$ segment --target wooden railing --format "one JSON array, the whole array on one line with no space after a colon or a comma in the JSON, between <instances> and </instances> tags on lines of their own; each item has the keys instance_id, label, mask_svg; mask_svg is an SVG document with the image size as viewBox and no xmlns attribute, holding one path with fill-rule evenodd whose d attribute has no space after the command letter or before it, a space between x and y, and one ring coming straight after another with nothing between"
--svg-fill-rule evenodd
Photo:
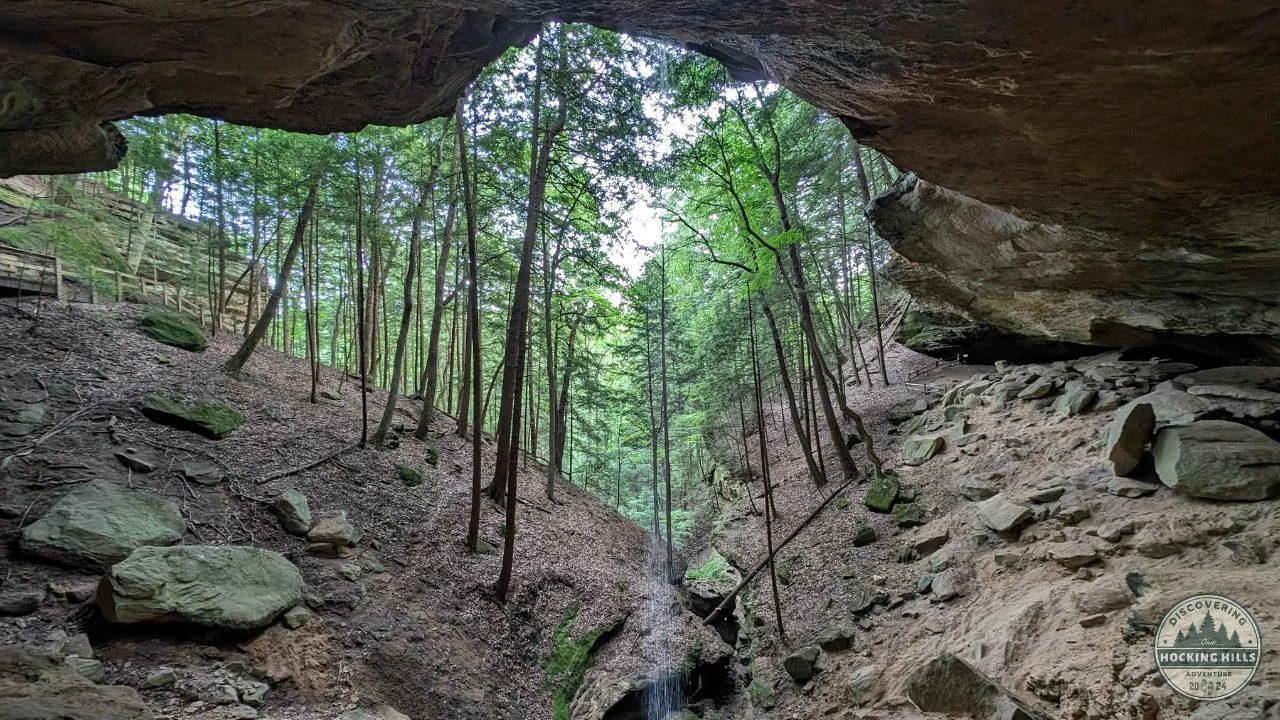
<instances>
[{"instance_id":1,"label":"wooden railing","mask_svg":"<svg viewBox=\"0 0 1280 720\"><path fill-rule=\"evenodd\" d=\"M0 287L13 290L15 294L42 295L62 299L62 284L63 274L60 260L56 257L0 245Z\"/></svg>"}]
</instances>

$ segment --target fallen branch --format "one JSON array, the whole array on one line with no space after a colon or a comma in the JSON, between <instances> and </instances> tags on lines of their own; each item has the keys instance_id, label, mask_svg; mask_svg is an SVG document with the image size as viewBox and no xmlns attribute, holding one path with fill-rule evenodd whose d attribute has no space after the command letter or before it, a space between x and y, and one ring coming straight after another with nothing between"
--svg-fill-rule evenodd
<instances>
[{"instance_id":1,"label":"fallen branch","mask_svg":"<svg viewBox=\"0 0 1280 720\"><path fill-rule=\"evenodd\" d=\"M9 455L0 464L0 469L6 469L14 459L28 455L35 451L42 443L63 431L73 422L80 417L94 409L96 405L79 410L58 423L50 430L32 442L24 449Z\"/></svg>"},{"instance_id":2,"label":"fallen branch","mask_svg":"<svg viewBox=\"0 0 1280 720\"><path fill-rule=\"evenodd\" d=\"M352 443L333 452L307 464L293 468L271 473L255 481L259 485L302 472L306 471L328 462L357 447L360 443Z\"/></svg>"},{"instance_id":3,"label":"fallen branch","mask_svg":"<svg viewBox=\"0 0 1280 720\"><path fill-rule=\"evenodd\" d=\"M853 484L856 481L852 479L847 481L828 496L784 539L754 568L712 612L702 623L709 626L716 621L733 602L740 593L768 564L772 559L808 526L833 499Z\"/></svg>"}]
</instances>

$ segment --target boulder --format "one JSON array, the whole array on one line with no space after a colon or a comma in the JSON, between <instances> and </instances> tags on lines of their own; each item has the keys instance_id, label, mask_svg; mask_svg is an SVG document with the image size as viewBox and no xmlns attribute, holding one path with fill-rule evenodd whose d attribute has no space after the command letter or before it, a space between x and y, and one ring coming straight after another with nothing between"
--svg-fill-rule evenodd
<instances>
[{"instance_id":1,"label":"boulder","mask_svg":"<svg viewBox=\"0 0 1280 720\"><path fill-rule=\"evenodd\" d=\"M243 416L232 408L220 404L207 402L191 402L164 392L153 392L145 395L141 409L143 415L155 422L179 429L198 433L212 439L221 439L239 427L244 421Z\"/></svg>"},{"instance_id":2,"label":"boulder","mask_svg":"<svg viewBox=\"0 0 1280 720\"><path fill-rule=\"evenodd\" d=\"M163 344L195 352L203 350L207 344L206 337L201 327L189 321L180 314L157 308L150 308L143 313L140 323L143 333L152 339Z\"/></svg>"},{"instance_id":3,"label":"boulder","mask_svg":"<svg viewBox=\"0 0 1280 720\"><path fill-rule=\"evenodd\" d=\"M312 518L308 500L303 494L295 489L286 489L271 503L271 509L287 532L298 535L307 535L311 527Z\"/></svg>"},{"instance_id":4,"label":"boulder","mask_svg":"<svg viewBox=\"0 0 1280 720\"><path fill-rule=\"evenodd\" d=\"M1065 486L1059 485L1035 489L1028 496L1028 500L1034 503L1046 503L1053 502L1061 498L1067 489Z\"/></svg>"},{"instance_id":5,"label":"boulder","mask_svg":"<svg viewBox=\"0 0 1280 720\"><path fill-rule=\"evenodd\" d=\"M341 546L350 546L358 544L364 535L346 518L345 512L322 518L313 525L307 534L307 539L313 543L329 543Z\"/></svg>"},{"instance_id":6,"label":"boulder","mask_svg":"<svg viewBox=\"0 0 1280 720\"><path fill-rule=\"evenodd\" d=\"M824 651L833 653L847 650L853 646L854 631L846 627L830 627L820 633L817 637L815 643Z\"/></svg>"},{"instance_id":7,"label":"boulder","mask_svg":"<svg viewBox=\"0 0 1280 720\"><path fill-rule=\"evenodd\" d=\"M1053 380L1050 378L1040 378L1035 381L1018 393L1016 397L1025 400L1031 400L1041 398L1049 394L1053 389Z\"/></svg>"},{"instance_id":8,"label":"boulder","mask_svg":"<svg viewBox=\"0 0 1280 720\"><path fill-rule=\"evenodd\" d=\"M1031 708L993 680L964 661L948 652L914 670L908 678L904 689L908 698L922 711L956 717L966 717L978 720L1049 720L1047 716Z\"/></svg>"},{"instance_id":9,"label":"boulder","mask_svg":"<svg viewBox=\"0 0 1280 720\"><path fill-rule=\"evenodd\" d=\"M80 486L60 499L50 511L22 531L20 546L25 553L66 566L100 572L126 557L138 547L172 545L182 539L187 526L176 504L147 492L127 489L113 483L95 480Z\"/></svg>"},{"instance_id":10,"label":"boulder","mask_svg":"<svg viewBox=\"0 0 1280 720\"><path fill-rule=\"evenodd\" d=\"M912 546L919 555L924 556L934 552L943 546L950 538L949 526L940 521L935 521L926 525L916 532L915 538L912 542Z\"/></svg>"},{"instance_id":11,"label":"boulder","mask_svg":"<svg viewBox=\"0 0 1280 720\"><path fill-rule=\"evenodd\" d=\"M19 645L0 646L0 717L13 720L150 720L152 716L133 687L97 685L85 678L58 653Z\"/></svg>"},{"instance_id":12,"label":"boulder","mask_svg":"<svg viewBox=\"0 0 1280 720\"><path fill-rule=\"evenodd\" d=\"M1244 418L1263 418L1277 414L1280 410L1280 393L1253 387L1232 385L1196 385L1186 388L1189 394L1212 403L1234 416Z\"/></svg>"},{"instance_id":13,"label":"boulder","mask_svg":"<svg viewBox=\"0 0 1280 720\"><path fill-rule=\"evenodd\" d=\"M783 666L786 671L797 683L802 684L810 680L816 672L816 664L821 650L816 646L806 646L792 653L783 660Z\"/></svg>"},{"instance_id":14,"label":"boulder","mask_svg":"<svg viewBox=\"0 0 1280 720\"><path fill-rule=\"evenodd\" d=\"M904 441L902 445L902 464L913 466L921 465L933 457L945 447L945 441L941 435L933 436L913 436Z\"/></svg>"},{"instance_id":15,"label":"boulder","mask_svg":"<svg viewBox=\"0 0 1280 720\"><path fill-rule=\"evenodd\" d=\"M1225 414L1216 404L1207 399L1186 392L1173 382L1163 382L1150 392L1133 399L1130 404L1151 404L1153 411L1155 429L1171 426L1184 425L1215 414Z\"/></svg>"},{"instance_id":16,"label":"boulder","mask_svg":"<svg viewBox=\"0 0 1280 720\"><path fill-rule=\"evenodd\" d=\"M948 569L932 576L931 589L937 600L944 602L965 595L966 589L957 569Z\"/></svg>"},{"instance_id":17,"label":"boulder","mask_svg":"<svg viewBox=\"0 0 1280 720\"><path fill-rule=\"evenodd\" d=\"M892 511L891 518L898 527L905 528L919 526L925 524L926 520L926 516L924 510L917 503L902 503L895 506Z\"/></svg>"},{"instance_id":18,"label":"boulder","mask_svg":"<svg viewBox=\"0 0 1280 720\"><path fill-rule=\"evenodd\" d=\"M1078 381L1072 381L1067 384L1063 394L1053 403L1056 411L1069 415L1077 415L1083 412L1097 397L1097 390Z\"/></svg>"},{"instance_id":19,"label":"boulder","mask_svg":"<svg viewBox=\"0 0 1280 720\"><path fill-rule=\"evenodd\" d=\"M1109 428L1107 437L1108 459L1111 464L1113 474L1123 476L1133 471L1138 466L1145 448L1151 437L1155 424L1155 414L1151 403L1133 401L1117 411Z\"/></svg>"},{"instance_id":20,"label":"boulder","mask_svg":"<svg viewBox=\"0 0 1280 720\"><path fill-rule=\"evenodd\" d=\"M260 548L243 546L179 546L166 548L145 547L134 551L128 558L112 567L103 579L98 595L98 603L106 619L115 623L164 622L186 622L223 629L246 630L264 627L302 600L303 580L297 568L278 553Z\"/></svg>"},{"instance_id":21,"label":"boulder","mask_svg":"<svg viewBox=\"0 0 1280 720\"><path fill-rule=\"evenodd\" d=\"M143 473L150 473L158 468L158 460L145 451L130 447L115 451L114 455L120 463L134 472Z\"/></svg>"},{"instance_id":22,"label":"boulder","mask_svg":"<svg viewBox=\"0 0 1280 720\"><path fill-rule=\"evenodd\" d=\"M182 474L186 480L208 486L216 485L225 479L225 473L216 463L200 461L188 461L183 463Z\"/></svg>"},{"instance_id":23,"label":"boulder","mask_svg":"<svg viewBox=\"0 0 1280 720\"><path fill-rule=\"evenodd\" d=\"M1002 492L974 505L979 519L985 526L997 532L1007 532L1015 529L1032 518L1033 512L1028 508L1013 502L1006 496Z\"/></svg>"},{"instance_id":24,"label":"boulder","mask_svg":"<svg viewBox=\"0 0 1280 720\"><path fill-rule=\"evenodd\" d=\"M968 479L962 479L956 483L955 489L958 494L966 500L975 502L985 500L997 494L998 490L989 483L983 481Z\"/></svg>"},{"instance_id":25,"label":"boulder","mask_svg":"<svg viewBox=\"0 0 1280 720\"><path fill-rule=\"evenodd\" d=\"M863 705L868 699L868 692L873 684L877 674L877 666L872 664L858 668L851 673L846 685L848 700L855 706Z\"/></svg>"},{"instance_id":26,"label":"boulder","mask_svg":"<svg viewBox=\"0 0 1280 720\"><path fill-rule=\"evenodd\" d=\"M877 477L872 479L868 485L864 498L864 505L875 512L885 513L890 512L897 497L900 489L900 484L895 474L891 473L884 473Z\"/></svg>"},{"instance_id":27,"label":"boulder","mask_svg":"<svg viewBox=\"0 0 1280 720\"><path fill-rule=\"evenodd\" d=\"M1271 498L1280 488L1280 444L1255 429L1231 421L1209 420L1196 422L1184 427L1170 427L1159 431L1153 448L1158 476L1164 484L1183 494L1207 499L1256 501Z\"/></svg>"},{"instance_id":28,"label":"boulder","mask_svg":"<svg viewBox=\"0 0 1280 720\"><path fill-rule=\"evenodd\" d=\"M856 547L860 547L868 545L876 541L878 536L874 527L867 524L861 524L856 529L851 543Z\"/></svg>"}]
</instances>

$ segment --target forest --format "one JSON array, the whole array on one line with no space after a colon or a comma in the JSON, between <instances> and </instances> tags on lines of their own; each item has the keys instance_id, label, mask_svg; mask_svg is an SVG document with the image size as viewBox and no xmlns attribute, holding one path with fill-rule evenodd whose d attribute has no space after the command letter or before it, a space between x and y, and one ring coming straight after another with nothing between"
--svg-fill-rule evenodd
<instances>
[{"instance_id":1,"label":"forest","mask_svg":"<svg viewBox=\"0 0 1280 720\"><path fill-rule=\"evenodd\" d=\"M96 175L99 182L155 210L191 218L207 242L192 263L216 324L232 291L248 289L243 344L224 369L239 374L260 344L309 360L314 403L321 364L344 370L353 394L371 386L391 390L386 407L367 404L361 444L384 447L414 440L395 433L397 404L417 414L416 438L446 426L466 438L477 426L496 441L496 470L481 477L479 437L474 438L472 544L483 494L502 505L520 483L537 484L554 503L557 482L573 482L671 545L684 544L709 509L738 492L715 478L716 458L737 457L751 471L749 437L760 422L774 423L801 448L814 486L880 469L856 466L840 426L858 415L846 399L846 386L890 384L879 329L892 301L876 276L891 254L862 212L900 174L883 156L858 144L842 124L775 84L735 82L717 62L655 42L575 24L548 24L530 45L508 51L469 87L452 116L405 128L371 126L357 133L318 136L247 127L180 114L123 122L130 150L118 169ZM509 502L501 595L509 581L515 514ZM229 255L249 259L240 276L227 272ZM136 236L145 243L147 218L139 216ZM785 398L786 413L773 412L773 396Z\"/></svg>"}]
</instances>

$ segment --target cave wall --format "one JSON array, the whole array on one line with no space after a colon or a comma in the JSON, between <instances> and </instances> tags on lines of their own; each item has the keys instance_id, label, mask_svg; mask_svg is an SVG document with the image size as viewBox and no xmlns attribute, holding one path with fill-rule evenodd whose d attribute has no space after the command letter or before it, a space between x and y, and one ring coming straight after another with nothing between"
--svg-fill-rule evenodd
<instances>
[{"instance_id":1,"label":"cave wall","mask_svg":"<svg viewBox=\"0 0 1280 720\"><path fill-rule=\"evenodd\" d=\"M507 47L528 41L543 19L558 18L675 40L718 58L743 77L769 77L842 119L854 135L924 180L878 201L873 218L904 261L899 276L912 293L948 304L967 318L1012 332L1070 342L1126 343L1156 336L1271 338L1280 324L1273 285L1280 251L1278 150L1280 8L1263 0L1145 2L956 0L685 0L677 4L627 0L291 0L172 2L165 0L11 0L0 9L0 174L73 172L111 167L124 150L109 122L134 115L188 112L249 124L313 132L352 131L368 123L406 124L448 113L460 89Z\"/></svg>"}]
</instances>

